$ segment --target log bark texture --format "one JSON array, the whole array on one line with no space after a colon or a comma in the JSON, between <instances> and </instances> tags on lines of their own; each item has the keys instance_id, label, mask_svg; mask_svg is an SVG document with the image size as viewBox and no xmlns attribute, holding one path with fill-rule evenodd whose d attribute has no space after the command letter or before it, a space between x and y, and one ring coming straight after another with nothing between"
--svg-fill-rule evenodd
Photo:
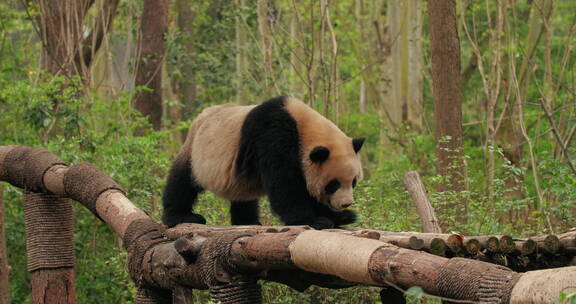
<instances>
[{"instance_id":1,"label":"log bark texture","mask_svg":"<svg viewBox=\"0 0 576 304\"><path fill-rule=\"evenodd\" d=\"M66 268L64 269L44 269L31 272L32 298L32 303L37 304L75 304L74 273L74 268Z\"/></svg>"}]
</instances>

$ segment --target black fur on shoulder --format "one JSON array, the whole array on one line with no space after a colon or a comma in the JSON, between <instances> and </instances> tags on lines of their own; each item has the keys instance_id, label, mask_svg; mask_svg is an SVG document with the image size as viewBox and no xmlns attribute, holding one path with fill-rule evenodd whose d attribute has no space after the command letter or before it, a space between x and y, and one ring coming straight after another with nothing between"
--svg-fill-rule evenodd
<instances>
[{"instance_id":1,"label":"black fur on shoulder","mask_svg":"<svg viewBox=\"0 0 576 304\"><path fill-rule=\"evenodd\" d=\"M300 139L295 119L288 112L285 108L286 97L278 97L267 101L253 109L247 116L242 128L236 172L239 179L256 179L260 181L268 196L272 209L286 225L309 225L317 229L324 229L353 222L354 217L348 213L340 214L332 211L322 205L313 197L309 194L302 168L302 163L300 153Z\"/></svg>"},{"instance_id":2,"label":"black fur on shoulder","mask_svg":"<svg viewBox=\"0 0 576 304\"><path fill-rule=\"evenodd\" d=\"M163 214L162 219L165 224L170 227L174 226L180 223L187 222L205 224L206 220L201 215L192 213L192 206L196 200L198 194L203 191L203 188L195 182L191 172L190 157L190 153L185 153L177 156L171 167L163 195Z\"/></svg>"}]
</instances>

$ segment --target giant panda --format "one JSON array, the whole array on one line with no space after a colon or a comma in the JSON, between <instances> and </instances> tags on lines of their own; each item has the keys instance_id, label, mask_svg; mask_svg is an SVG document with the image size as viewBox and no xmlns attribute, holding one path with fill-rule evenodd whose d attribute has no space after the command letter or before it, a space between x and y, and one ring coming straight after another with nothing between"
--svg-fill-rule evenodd
<instances>
[{"instance_id":1,"label":"giant panda","mask_svg":"<svg viewBox=\"0 0 576 304\"><path fill-rule=\"evenodd\" d=\"M355 213L347 208L354 202L353 189L363 175L359 152L365 138L351 139L334 124L301 101L292 97L278 97L257 105L220 105L207 108L201 112L191 125L184 144L172 165L163 194L163 221L169 228L183 222L207 223L201 215L192 213L192 207L199 193L206 189L218 196L231 201L230 213L232 225L260 225L258 199L266 195L270 202L272 211L287 225L308 225L316 229L325 229L353 223L356 219Z\"/></svg>"}]
</instances>

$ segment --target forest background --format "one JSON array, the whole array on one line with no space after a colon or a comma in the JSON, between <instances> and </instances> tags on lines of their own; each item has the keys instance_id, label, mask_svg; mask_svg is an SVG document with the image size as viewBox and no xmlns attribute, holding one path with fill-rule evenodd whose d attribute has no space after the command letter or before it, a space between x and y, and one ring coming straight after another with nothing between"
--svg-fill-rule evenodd
<instances>
[{"instance_id":1,"label":"forest background","mask_svg":"<svg viewBox=\"0 0 576 304\"><path fill-rule=\"evenodd\" d=\"M421 231L412 202L403 185L403 174L411 169L421 173L444 230L471 235L506 234L521 236L558 232L576 226L576 172L574 168L576 121L576 38L576 2L559 0L470 0L454 1L454 38L449 31L433 31L433 25L446 24L430 15L430 7L441 1L401 0L212 0L34 0L7 0L0 2L0 144L43 146L69 163L91 161L120 183L137 205L159 220L161 209L160 196L170 161L181 145L191 120L206 106L225 103L255 104L279 95L298 96L339 125L348 135L368 138L362 151L366 178L357 186L355 210L360 214L357 226L391 231ZM123 249L111 230L82 207L76 207L77 301L81 303L132 303L135 289L127 274ZM29 281L25 260L24 216L19 190L6 186L3 195L8 261L11 266L9 295L14 303L30 303ZM264 303L378 303L377 289L357 288L335 291L313 288L301 294L274 283L264 283ZM452 38L459 46L451 61L457 93L442 101L434 97L442 88L434 86L433 77L451 77L435 73L434 42L439 38ZM208 193L202 196L197 211L205 216L210 224L229 224L228 203ZM263 210L263 224L279 224L267 207ZM198 303L207 303L207 292L194 293Z\"/></svg>"}]
</instances>

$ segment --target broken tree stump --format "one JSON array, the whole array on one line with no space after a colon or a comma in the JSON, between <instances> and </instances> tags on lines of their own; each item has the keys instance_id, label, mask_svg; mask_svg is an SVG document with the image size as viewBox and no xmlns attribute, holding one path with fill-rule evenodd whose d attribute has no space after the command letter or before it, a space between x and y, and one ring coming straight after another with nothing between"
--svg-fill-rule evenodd
<instances>
[{"instance_id":1,"label":"broken tree stump","mask_svg":"<svg viewBox=\"0 0 576 304\"><path fill-rule=\"evenodd\" d=\"M442 230L439 224L433 208L427 196L425 188L419 174L415 171L410 171L405 174L404 183L413 200L421 220L424 232L433 233L442 233Z\"/></svg>"}]
</instances>

